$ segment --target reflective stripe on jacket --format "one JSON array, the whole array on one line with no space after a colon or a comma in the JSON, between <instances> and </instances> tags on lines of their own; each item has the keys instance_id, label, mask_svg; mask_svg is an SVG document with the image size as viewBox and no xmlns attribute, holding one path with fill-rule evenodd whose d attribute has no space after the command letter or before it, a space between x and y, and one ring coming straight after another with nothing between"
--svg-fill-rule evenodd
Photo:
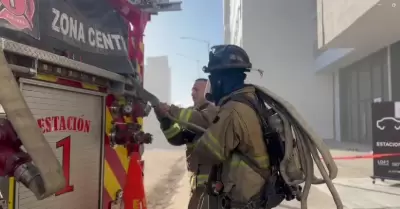
<instances>
[{"instance_id":1,"label":"reflective stripe on jacket","mask_svg":"<svg viewBox=\"0 0 400 209\"><path fill-rule=\"evenodd\" d=\"M248 86L233 93L222 99L217 116L208 128L206 132L198 139L192 152L192 156L196 156L200 164L204 164L213 165L222 163L222 167L221 180L224 185L224 192L228 194L233 201L246 204L251 198L259 193L265 181L262 177L242 160L241 155L245 155L249 158L255 161L259 168L268 173L270 172L269 165L269 157L263 137L261 126L257 114L252 108L245 104L228 99L235 94L244 94L249 97L255 99L255 90L253 86Z\"/></svg>"},{"instance_id":2,"label":"reflective stripe on jacket","mask_svg":"<svg viewBox=\"0 0 400 209\"><path fill-rule=\"evenodd\" d=\"M192 188L203 185L207 182L209 173L211 169L211 166L206 164L199 164L197 157L191 155L194 147L194 143L190 142L201 136L197 133L193 132L192 136L194 139L188 141L186 133L190 131L189 127L185 127L184 125L179 125L175 123L167 129L162 131L170 144L177 145L186 145L186 153L188 170L192 173L191 182ZM207 102L206 102L198 107L180 108L172 105L170 112L172 116L182 121L195 124L204 128L208 128L212 121L215 117L218 110L215 106Z\"/></svg>"},{"instance_id":3,"label":"reflective stripe on jacket","mask_svg":"<svg viewBox=\"0 0 400 209\"><path fill-rule=\"evenodd\" d=\"M190 177L190 181L191 189L193 190L200 186L205 186L206 182L207 183L209 175L207 174L197 174L197 175L193 173L192 174Z\"/></svg>"},{"instance_id":4,"label":"reflective stripe on jacket","mask_svg":"<svg viewBox=\"0 0 400 209\"><path fill-rule=\"evenodd\" d=\"M163 132L165 136L167 139L168 140L169 140L178 135L181 131L181 126L180 128L179 124L174 123L171 127L164 131Z\"/></svg>"}]
</instances>

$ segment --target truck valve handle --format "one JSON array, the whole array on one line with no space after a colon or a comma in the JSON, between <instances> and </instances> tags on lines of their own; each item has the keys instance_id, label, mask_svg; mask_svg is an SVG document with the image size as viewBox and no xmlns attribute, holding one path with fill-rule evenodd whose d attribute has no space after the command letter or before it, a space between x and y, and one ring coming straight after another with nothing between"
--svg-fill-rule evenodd
<instances>
[{"instance_id":1,"label":"truck valve handle","mask_svg":"<svg viewBox=\"0 0 400 209\"><path fill-rule=\"evenodd\" d=\"M133 140L135 143L142 144L151 144L153 140L153 138L152 134L148 133L145 133L141 131L140 131L134 135Z\"/></svg>"},{"instance_id":2,"label":"truck valve handle","mask_svg":"<svg viewBox=\"0 0 400 209\"><path fill-rule=\"evenodd\" d=\"M139 144L148 144L152 143L153 138L151 134L142 132L141 129L141 125L136 123L127 123L129 124L123 123L124 124L113 123L113 127L111 129L109 134L108 134L110 146L113 147L117 145ZM118 125L127 125L126 129L120 130L122 129L119 129Z\"/></svg>"},{"instance_id":3,"label":"truck valve handle","mask_svg":"<svg viewBox=\"0 0 400 209\"><path fill-rule=\"evenodd\" d=\"M129 115L133 112L133 108L132 104L127 104L122 107L123 111L123 112L125 115Z\"/></svg>"},{"instance_id":4,"label":"truck valve handle","mask_svg":"<svg viewBox=\"0 0 400 209\"><path fill-rule=\"evenodd\" d=\"M133 101L130 99L129 98L126 102L126 104L122 106L122 110L124 114L125 115L129 115L133 113L134 109L133 105Z\"/></svg>"}]
</instances>

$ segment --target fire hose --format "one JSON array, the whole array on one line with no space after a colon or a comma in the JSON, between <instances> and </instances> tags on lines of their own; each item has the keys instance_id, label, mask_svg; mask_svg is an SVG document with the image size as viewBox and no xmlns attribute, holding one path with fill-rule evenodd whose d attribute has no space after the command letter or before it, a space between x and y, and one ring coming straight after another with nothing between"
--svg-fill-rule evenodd
<instances>
[{"instance_id":1,"label":"fire hose","mask_svg":"<svg viewBox=\"0 0 400 209\"><path fill-rule=\"evenodd\" d=\"M325 183L328 187L332 195L334 201L338 209L343 209L343 204L339 195L332 181L337 177L338 169L327 145L322 140L308 125L304 119L300 115L293 106L272 92L265 88L256 86L256 88L262 92L261 96L264 101L278 114L283 126L281 135L285 142L285 154L280 166L280 172L286 183L290 185L297 185L305 182L302 193L300 195L302 209L308 209L307 200L312 184L321 184ZM134 88L136 89L139 97L148 102L154 107L157 107L160 103L159 99L154 95L145 89L138 83L133 81ZM206 130L198 125L179 120L167 114L168 118L176 123L190 127L200 132L206 132ZM314 161L322 175L322 179L317 178L314 173ZM320 153L325 164L325 166L320 158L319 153Z\"/></svg>"},{"instance_id":2,"label":"fire hose","mask_svg":"<svg viewBox=\"0 0 400 209\"><path fill-rule=\"evenodd\" d=\"M334 201L338 209L343 209L343 204L339 195L332 181L337 177L338 169L328 147L323 141L313 130L301 116L292 105L277 95L265 88L256 86L256 88L262 92L261 97L279 116L283 124L283 137L285 140L285 155L280 165L280 172L286 183L290 185L297 185L303 183L305 183L301 197L301 209L307 209L307 200L309 193L312 184L321 184L325 183L332 195ZM315 177L314 170L314 163L316 164L322 176L322 179ZM318 154L320 153L324 162L324 164ZM294 161L299 160L299 165ZM292 169L297 167L297 169Z\"/></svg>"},{"instance_id":3,"label":"fire hose","mask_svg":"<svg viewBox=\"0 0 400 209\"><path fill-rule=\"evenodd\" d=\"M25 149L34 163L35 169L39 170L40 175L25 184L35 195L37 199L41 200L54 194L65 186L65 178L63 174L62 168L54 153L41 132L33 115L23 97L19 87L11 70L9 67L3 51L0 49L0 103L7 115L7 119L10 121ZM26 169L29 174L29 168L26 168ZM25 172L21 174L23 176Z\"/></svg>"}]
</instances>

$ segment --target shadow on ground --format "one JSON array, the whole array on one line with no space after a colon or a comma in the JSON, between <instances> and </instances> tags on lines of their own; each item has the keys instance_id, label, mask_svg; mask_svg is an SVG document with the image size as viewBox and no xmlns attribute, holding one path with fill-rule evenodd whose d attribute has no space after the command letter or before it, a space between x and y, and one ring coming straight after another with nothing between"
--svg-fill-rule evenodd
<instances>
[{"instance_id":1,"label":"shadow on ground","mask_svg":"<svg viewBox=\"0 0 400 209\"><path fill-rule=\"evenodd\" d=\"M170 169L169 173L157 183L153 189L148 193L147 198L147 208L154 209L164 209L171 205L171 201L175 193L176 194L179 187L177 186L185 174L185 157L180 157L173 165Z\"/></svg>"}]
</instances>

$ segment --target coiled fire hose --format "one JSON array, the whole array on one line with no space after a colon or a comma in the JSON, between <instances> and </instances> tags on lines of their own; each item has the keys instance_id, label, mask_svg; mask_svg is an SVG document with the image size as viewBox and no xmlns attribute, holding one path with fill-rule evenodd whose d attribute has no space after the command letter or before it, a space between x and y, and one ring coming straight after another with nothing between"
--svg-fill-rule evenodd
<instances>
[{"instance_id":1,"label":"coiled fire hose","mask_svg":"<svg viewBox=\"0 0 400 209\"><path fill-rule=\"evenodd\" d=\"M260 90L262 99L279 115L283 123L284 131L283 137L285 141L285 155L280 165L280 172L286 183L290 185L297 185L303 183L305 183L301 197L301 209L307 209L307 200L311 186L311 184L321 184L325 183L332 195L334 201L338 209L343 209L343 204L339 195L332 181L337 177L338 169L329 150L329 148L300 115L292 105L264 87L255 86ZM305 173L302 175L290 176L291 172L287 172L287 168L293 168L294 165L293 158L299 159L299 169ZM322 180L314 176L314 163L316 164L322 176ZM319 153L320 153L324 163L321 161ZM295 151L294 147L299 148ZM296 144L297 146L292 146Z\"/></svg>"},{"instance_id":2,"label":"coiled fire hose","mask_svg":"<svg viewBox=\"0 0 400 209\"><path fill-rule=\"evenodd\" d=\"M53 151L41 132L33 115L23 97L17 82L9 66L2 50L0 50L0 102L7 116L7 119L10 121L18 135L25 149L32 159L35 165L40 172L42 178L36 178L27 186L35 195L37 199L41 200L52 195L64 187L65 187L65 178L63 174L62 168Z\"/></svg>"},{"instance_id":3,"label":"coiled fire hose","mask_svg":"<svg viewBox=\"0 0 400 209\"><path fill-rule=\"evenodd\" d=\"M327 146L322 140L308 125L291 104L287 102L266 88L254 86L263 93L259 96L279 115L283 125L283 130L280 134L285 141L285 154L280 166L280 172L286 183L290 185L298 185L304 182L304 187L301 195L301 209L308 209L307 200L312 184L326 184L338 209L343 209L343 204L339 195L332 181L337 177L338 169ZM159 99L134 81L134 85L139 97L150 103L153 107L157 107L160 103ZM206 130L200 126L179 120L167 114L168 118L176 123L190 127L200 132L205 132ZM316 164L322 176L322 179L317 178L314 173L314 163ZM325 164L321 161L319 152Z\"/></svg>"}]
</instances>

